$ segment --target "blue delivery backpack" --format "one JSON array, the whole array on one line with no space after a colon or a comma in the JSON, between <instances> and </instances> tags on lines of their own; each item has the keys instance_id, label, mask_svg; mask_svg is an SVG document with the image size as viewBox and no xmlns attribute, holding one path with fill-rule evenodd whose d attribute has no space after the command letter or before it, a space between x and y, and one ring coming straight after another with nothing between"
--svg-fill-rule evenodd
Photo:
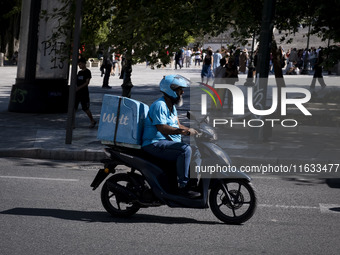
<instances>
[{"instance_id":1,"label":"blue delivery backpack","mask_svg":"<svg viewBox=\"0 0 340 255\"><path fill-rule=\"evenodd\" d=\"M149 106L136 100L124 97L105 94L103 98L97 138L105 145L113 145L141 149L144 121L148 114Z\"/></svg>"}]
</instances>

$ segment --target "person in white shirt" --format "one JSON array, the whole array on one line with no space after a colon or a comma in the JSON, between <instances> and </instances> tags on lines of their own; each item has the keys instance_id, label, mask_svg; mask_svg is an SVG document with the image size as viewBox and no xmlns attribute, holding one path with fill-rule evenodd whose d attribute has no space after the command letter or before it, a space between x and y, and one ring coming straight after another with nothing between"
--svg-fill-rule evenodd
<instances>
[{"instance_id":1,"label":"person in white shirt","mask_svg":"<svg viewBox=\"0 0 340 255\"><path fill-rule=\"evenodd\" d=\"M222 55L220 54L220 50L218 50L214 53L213 58L213 72L215 72L216 68L220 66L220 60L222 59Z\"/></svg>"},{"instance_id":2,"label":"person in white shirt","mask_svg":"<svg viewBox=\"0 0 340 255\"><path fill-rule=\"evenodd\" d=\"M195 53L195 66L196 66L198 62L198 66L200 66L201 58L201 51L199 50L198 49Z\"/></svg>"},{"instance_id":3,"label":"person in white shirt","mask_svg":"<svg viewBox=\"0 0 340 255\"><path fill-rule=\"evenodd\" d=\"M190 48L189 47L187 51L186 49L185 55L186 59L186 67L190 67L191 63L191 60L192 52Z\"/></svg>"}]
</instances>

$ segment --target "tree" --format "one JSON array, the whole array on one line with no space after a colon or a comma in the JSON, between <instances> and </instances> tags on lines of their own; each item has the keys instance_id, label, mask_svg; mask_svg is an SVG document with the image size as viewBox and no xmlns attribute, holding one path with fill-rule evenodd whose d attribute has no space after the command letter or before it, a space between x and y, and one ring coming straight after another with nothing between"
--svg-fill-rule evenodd
<instances>
[{"instance_id":1,"label":"tree","mask_svg":"<svg viewBox=\"0 0 340 255\"><path fill-rule=\"evenodd\" d=\"M117 51L124 53L131 58L132 64L147 61L158 66L169 63L171 53L177 51L179 47L187 46L189 40L206 34L217 35L229 29L233 30L233 36L243 42L254 34L259 35L262 13L263 0L246 0L242 1L230 0L214 0L210 1L200 0L180 0L176 1L166 0L128 0L124 1L118 0L100 0L96 1L84 0L82 32L82 40L87 48L86 56L90 57L97 45L103 45L108 48L114 46ZM336 12L340 1L332 0L322 3L316 0L302 0L297 5L295 0L276 0L275 27L280 31L285 31L281 38L274 39L282 41L291 33L296 32L299 24L308 18L314 17L313 24L314 28L312 32L326 38L330 38L336 41L340 41L340 32L337 25L340 19ZM74 3L74 0L65 0L67 4ZM73 17L68 13L63 14L67 16Z\"/></svg>"},{"instance_id":2,"label":"tree","mask_svg":"<svg viewBox=\"0 0 340 255\"><path fill-rule=\"evenodd\" d=\"M96 47L101 46L107 48L111 45L108 41L108 37L111 32L110 30L111 24L111 16L110 11L112 4L111 0L92 1L85 0L83 3L83 14L82 25L81 40L85 47L84 57L93 57L96 52Z\"/></svg>"},{"instance_id":3,"label":"tree","mask_svg":"<svg viewBox=\"0 0 340 255\"><path fill-rule=\"evenodd\" d=\"M8 55L11 56L13 55L14 47L14 39L19 39L19 34L21 6L21 0L3 0L0 4L0 52L5 53L8 45Z\"/></svg>"},{"instance_id":4,"label":"tree","mask_svg":"<svg viewBox=\"0 0 340 255\"><path fill-rule=\"evenodd\" d=\"M85 10L91 10L91 12L84 12L84 29L90 31L94 31L94 25L101 26L107 26L109 33L105 43L113 48L116 53L124 54L125 62L125 71L123 85L123 89L131 89L132 85L130 77L133 64L140 62L148 61L152 65L160 66L169 63L171 54L176 51L181 47L186 46L190 37L194 35L196 26L193 22L195 15L193 1L181 1L164 0L150 1L146 0L140 1L134 0L118 1L120 0L105 1L96 2L94 7L93 1L86 1L86 5ZM123 95L130 95L128 91Z\"/></svg>"},{"instance_id":5,"label":"tree","mask_svg":"<svg viewBox=\"0 0 340 255\"><path fill-rule=\"evenodd\" d=\"M326 2L317 2L314 0L312 0L312 5L318 7L315 11L315 15L312 20L313 29L312 29L311 33L316 34L321 37L323 41L328 41L328 48L325 49L325 54L327 57L324 62L324 66L329 69L339 62L340 58L340 47L337 45L330 45L330 41L333 40L335 43L340 42L340 29L338 25L340 21L340 17L339 16L338 11L340 7L340 1L336 0L330 0Z\"/></svg>"},{"instance_id":6,"label":"tree","mask_svg":"<svg viewBox=\"0 0 340 255\"><path fill-rule=\"evenodd\" d=\"M317 0L302 0L297 4L295 0L276 0L276 7L274 23L274 27L281 33L281 37L273 39L274 48L271 50L275 51L275 45L278 41L282 42L286 40L289 42L293 39L287 40L287 37L297 32L300 25L307 26L311 24L312 27L311 34L316 34L324 40L332 40L335 42L340 42L340 29L338 25L340 21L340 17L337 13L340 7L340 2L337 0L333 0L321 2ZM239 1L235 5L235 1L229 0L231 1L224 1L224 6L232 6L231 12L227 14L222 14L222 16L228 15L233 20L232 27L234 31L233 35L241 40L239 41L241 42L254 32L259 36L261 17L262 17L261 8L263 5L263 0L251 0ZM340 54L334 54L337 56Z\"/></svg>"}]
</instances>

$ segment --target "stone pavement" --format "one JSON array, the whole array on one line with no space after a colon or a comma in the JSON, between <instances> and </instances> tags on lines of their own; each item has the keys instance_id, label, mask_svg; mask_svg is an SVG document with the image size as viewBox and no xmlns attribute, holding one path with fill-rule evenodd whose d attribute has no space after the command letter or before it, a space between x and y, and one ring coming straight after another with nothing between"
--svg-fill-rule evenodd
<instances>
[{"instance_id":1,"label":"stone pavement","mask_svg":"<svg viewBox=\"0 0 340 255\"><path fill-rule=\"evenodd\" d=\"M76 127L73 131L72 145L65 144L67 114L43 114L13 113L7 111L11 86L15 83L16 73L16 67L0 67L0 157L22 157L63 160L74 160L97 161L104 157L103 150L104 146L97 139L97 129L88 129L89 122L86 115L80 110L76 115ZM251 142L249 128L224 128L218 142L229 154L236 165L255 164L270 164L313 163L340 163L340 131L336 121L327 127L319 126L299 126L292 128L284 128L276 125L272 131L272 138L267 142ZM133 67L132 80L134 85L131 98L150 104L160 96L158 85L164 75L177 73L189 78L200 78L200 68L196 67L174 70L168 67L160 69L152 70L141 64ZM102 78L98 68L92 66L91 70L93 78L90 83L91 109L95 119L99 120L102 98L104 94L121 95L121 80L116 76L111 76L110 80L111 90L101 88ZM327 88L321 91L319 84L315 91L320 95L329 91L340 89L340 77L336 76L326 77ZM306 76L295 76L293 80L285 75L287 86L293 85L308 88L312 78L311 74ZM179 108L180 118L182 123L188 124L188 121L184 118L187 108ZM324 110L321 114L328 114L328 109L322 109L323 105L317 105L318 110ZM240 80L245 79L247 75L241 74ZM269 85L268 94L270 94L271 88L276 85ZM339 109L339 105L335 103L335 108Z\"/></svg>"}]
</instances>

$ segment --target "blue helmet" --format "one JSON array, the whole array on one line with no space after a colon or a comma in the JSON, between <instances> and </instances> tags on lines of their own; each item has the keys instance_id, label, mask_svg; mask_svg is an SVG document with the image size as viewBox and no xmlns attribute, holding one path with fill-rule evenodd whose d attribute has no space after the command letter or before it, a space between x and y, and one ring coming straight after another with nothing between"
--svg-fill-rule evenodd
<instances>
[{"instance_id":1,"label":"blue helmet","mask_svg":"<svg viewBox=\"0 0 340 255\"><path fill-rule=\"evenodd\" d=\"M180 75L166 75L168 76L164 76L160 83L160 90L170 97L175 98L177 98L178 97L175 91L177 88L182 87L189 87L190 83L190 80Z\"/></svg>"}]
</instances>

